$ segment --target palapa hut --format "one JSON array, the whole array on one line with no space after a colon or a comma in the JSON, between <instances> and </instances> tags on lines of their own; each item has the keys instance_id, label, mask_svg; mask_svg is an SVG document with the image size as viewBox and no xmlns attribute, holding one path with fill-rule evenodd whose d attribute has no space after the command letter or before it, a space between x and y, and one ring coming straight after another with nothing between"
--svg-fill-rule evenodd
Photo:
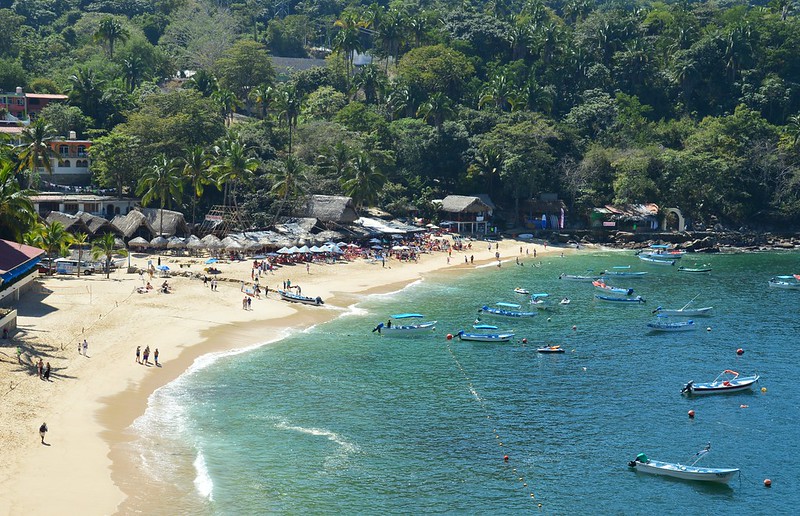
<instances>
[{"instance_id":1,"label":"palapa hut","mask_svg":"<svg viewBox=\"0 0 800 516\"><path fill-rule=\"evenodd\" d=\"M523 222L525 227L533 229L563 229L565 221L566 210L566 206L564 202L558 198L556 194L541 194L538 199L529 199L523 203Z\"/></svg>"},{"instance_id":2,"label":"palapa hut","mask_svg":"<svg viewBox=\"0 0 800 516\"><path fill-rule=\"evenodd\" d=\"M358 217L353 203L351 197L324 195L311 195L308 199L305 210L305 218L314 218L324 225L336 225L353 223Z\"/></svg>"},{"instance_id":3,"label":"palapa hut","mask_svg":"<svg viewBox=\"0 0 800 516\"><path fill-rule=\"evenodd\" d=\"M169 210L163 210L163 229L161 216L162 210L141 208L133 210L124 216L118 215L110 223L121 231L123 238L127 240L137 236L150 240L158 235L167 238L173 236L182 236L187 234L187 225L182 213Z\"/></svg>"},{"instance_id":4,"label":"palapa hut","mask_svg":"<svg viewBox=\"0 0 800 516\"><path fill-rule=\"evenodd\" d=\"M88 228L90 232L89 234L94 237L108 233L113 233L117 236L122 237L122 233L119 229L112 225L110 221L102 217L93 215L85 212L80 212L76 215L81 218Z\"/></svg>"},{"instance_id":5,"label":"palapa hut","mask_svg":"<svg viewBox=\"0 0 800 516\"><path fill-rule=\"evenodd\" d=\"M494 205L486 195L486 202L478 196L449 195L439 202L439 211L444 212L444 220L439 224L446 226L448 225L459 233L471 233L484 234L488 233L490 225L488 219L491 217Z\"/></svg>"},{"instance_id":6,"label":"palapa hut","mask_svg":"<svg viewBox=\"0 0 800 516\"><path fill-rule=\"evenodd\" d=\"M72 234L80 233L84 233L88 235L92 234L86 223L78 216L55 211L51 211L45 219L45 224L50 224L57 222L64 226L64 230Z\"/></svg>"}]
</instances>

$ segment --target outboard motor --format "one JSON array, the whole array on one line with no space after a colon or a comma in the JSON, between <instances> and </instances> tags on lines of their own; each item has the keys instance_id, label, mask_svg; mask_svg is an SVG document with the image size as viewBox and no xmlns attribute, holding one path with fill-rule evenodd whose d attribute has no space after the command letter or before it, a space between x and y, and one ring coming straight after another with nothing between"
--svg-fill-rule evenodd
<instances>
[{"instance_id":1,"label":"outboard motor","mask_svg":"<svg viewBox=\"0 0 800 516\"><path fill-rule=\"evenodd\" d=\"M377 331L380 335L381 332L381 330L384 326L384 323L379 323L372 331L373 333Z\"/></svg>"},{"instance_id":2,"label":"outboard motor","mask_svg":"<svg viewBox=\"0 0 800 516\"><path fill-rule=\"evenodd\" d=\"M693 385L693 381L689 381L682 389L681 393L690 393L692 390Z\"/></svg>"}]
</instances>

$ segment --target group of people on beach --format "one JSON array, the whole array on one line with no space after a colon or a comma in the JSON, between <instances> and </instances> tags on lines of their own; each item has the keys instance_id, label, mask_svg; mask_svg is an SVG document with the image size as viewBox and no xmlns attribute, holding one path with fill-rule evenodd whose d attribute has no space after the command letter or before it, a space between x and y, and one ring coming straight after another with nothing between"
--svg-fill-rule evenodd
<instances>
[{"instance_id":1,"label":"group of people on beach","mask_svg":"<svg viewBox=\"0 0 800 516\"><path fill-rule=\"evenodd\" d=\"M43 360L44 359L40 358L37 364L38 377L40 379L50 381L51 367L49 360L45 365Z\"/></svg>"},{"instance_id":2,"label":"group of people on beach","mask_svg":"<svg viewBox=\"0 0 800 516\"><path fill-rule=\"evenodd\" d=\"M144 351L141 350L141 346L137 346L136 351L136 362L143 365L149 365L150 347L148 346L145 347ZM158 357L159 359L159 351L157 347L153 354L154 362L156 366L159 366Z\"/></svg>"}]
</instances>

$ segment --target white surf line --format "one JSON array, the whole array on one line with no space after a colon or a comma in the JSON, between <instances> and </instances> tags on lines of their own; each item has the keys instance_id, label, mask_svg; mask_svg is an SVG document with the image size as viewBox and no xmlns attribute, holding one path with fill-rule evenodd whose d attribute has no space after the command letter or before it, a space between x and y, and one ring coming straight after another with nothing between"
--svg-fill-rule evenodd
<instances>
[{"instance_id":1,"label":"white surf line","mask_svg":"<svg viewBox=\"0 0 800 516\"><path fill-rule=\"evenodd\" d=\"M468 389L483 410L487 420L492 421L494 419L485 400L480 395L475 388L469 375L456 356L451 346L451 341L447 341L447 349L453 360L464 377L467 381L467 385ZM524 489L528 490L528 484L525 475L519 474L516 467L511 469L514 476L514 481L521 482ZM496 428L492 428L492 432L500 447L503 447L504 445L499 433ZM535 494L531 487L530 492L530 500L536 500ZM510 459L509 455L504 454L504 461L508 462ZM538 503L538 508L542 507L542 503Z\"/></svg>"}]
</instances>

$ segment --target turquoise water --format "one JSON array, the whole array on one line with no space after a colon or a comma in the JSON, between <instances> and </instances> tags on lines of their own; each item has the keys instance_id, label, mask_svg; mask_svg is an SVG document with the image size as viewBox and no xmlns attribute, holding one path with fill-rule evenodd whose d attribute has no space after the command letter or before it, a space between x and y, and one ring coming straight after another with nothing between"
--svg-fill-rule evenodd
<instances>
[{"instance_id":1,"label":"turquoise water","mask_svg":"<svg viewBox=\"0 0 800 516\"><path fill-rule=\"evenodd\" d=\"M147 414L135 424L143 442L174 450L168 456L142 453L145 468L159 479L185 488L184 508L212 514L315 513L511 513L535 510L545 513L697 513L727 512L788 513L800 502L797 415L800 387L796 380L799 291L769 289L770 276L800 271L797 253L767 253L686 257L683 264L708 263L715 269L710 275L679 273L673 268L644 264L627 251L544 259L538 268L528 256L520 266L487 267L456 276L445 272L390 295L372 296L332 322L287 337L271 345L202 359L190 372L155 394ZM511 291L517 286L550 293L553 300L570 297L572 304L521 322L494 319L502 329L515 329L518 339L506 345L447 341L444 335L471 327L480 305L525 299ZM699 464L711 467L739 467L743 473L728 488L631 473L625 465L641 451L658 460L685 461L710 441L713 449ZM620 306L597 303L592 285L557 279L560 273L580 274L623 265L649 273L645 279L609 281L612 286L631 287L648 301L646 305ZM760 374L766 391L687 399L679 391L688 380L712 380L723 368ZM714 316L698 319L700 331L654 335L645 328L656 305L678 309L697 295L693 306L714 306ZM439 321L434 335L413 339L381 338L369 331L389 314L414 311ZM568 353L544 356L534 350L540 344L561 344ZM762 487L765 477L773 481L772 489Z\"/></svg>"}]
</instances>

